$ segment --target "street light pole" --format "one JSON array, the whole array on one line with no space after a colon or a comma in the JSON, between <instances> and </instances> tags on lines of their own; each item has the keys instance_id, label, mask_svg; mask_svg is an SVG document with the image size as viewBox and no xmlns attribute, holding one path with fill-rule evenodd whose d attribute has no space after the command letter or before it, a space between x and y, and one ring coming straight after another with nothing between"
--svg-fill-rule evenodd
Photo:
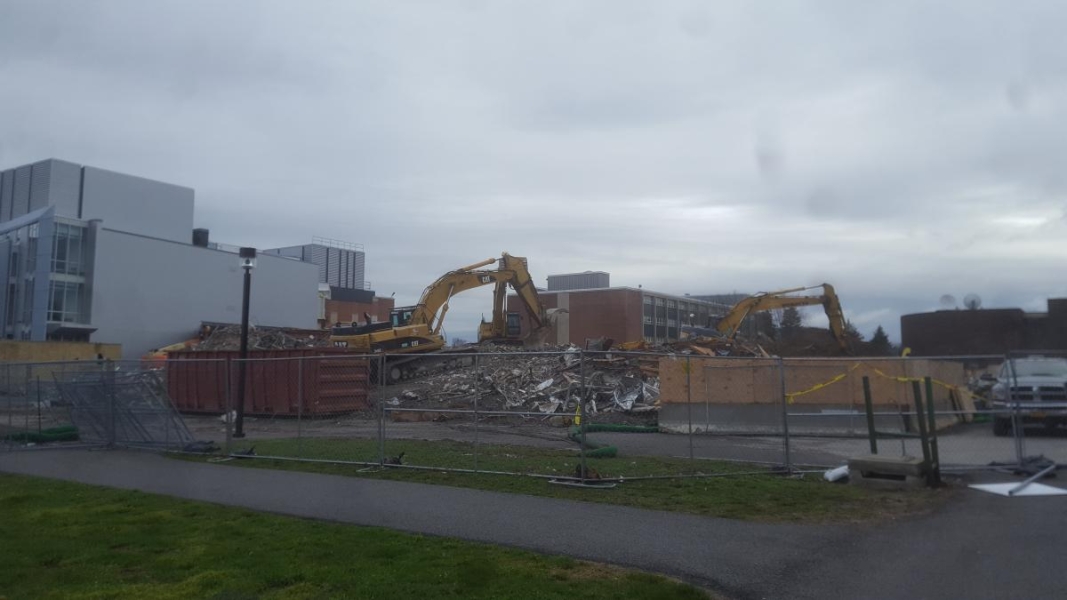
<instances>
[{"instance_id":1,"label":"street light pole","mask_svg":"<svg viewBox=\"0 0 1067 600\"><path fill-rule=\"evenodd\" d=\"M255 265L256 248L242 247L240 251L241 266L244 271L241 330L237 395L237 400L234 438L241 438L245 437L243 429L245 399L246 372L247 368L249 315L251 279L251 272Z\"/></svg>"}]
</instances>

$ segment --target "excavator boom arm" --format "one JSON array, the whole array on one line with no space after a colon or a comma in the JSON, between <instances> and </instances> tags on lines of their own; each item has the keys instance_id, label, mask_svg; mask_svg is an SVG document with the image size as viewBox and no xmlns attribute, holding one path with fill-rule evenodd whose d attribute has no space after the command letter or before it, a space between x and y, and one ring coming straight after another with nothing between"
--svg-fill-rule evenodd
<instances>
[{"instance_id":1,"label":"excavator boom arm","mask_svg":"<svg viewBox=\"0 0 1067 600\"><path fill-rule=\"evenodd\" d=\"M832 285L826 283L816 286L795 288L753 295L738 302L717 325L718 331L728 338L735 337L741 324L749 314L756 312L801 306L822 305L828 317L831 331L843 350L849 351L849 344L845 329L845 321L840 302ZM790 294L821 288L823 293L817 296L790 296Z\"/></svg>"},{"instance_id":2,"label":"excavator boom arm","mask_svg":"<svg viewBox=\"0 0 1067 600\"><path fill-rule=\"evenodd\" d=\"M529 310L537 327L544 321L544 309L539 300L524 258L512 256L505 252L499 260L489 259L445 274L425 289L411 317L410 324L425 324L435 335L440 332L450 297L468 290L491 284L495 284L492 328L493 334L500 337L504 336L506 290L508 286L514 289ZM498 263L496 269L479 269L494 263Z\"/></svg>"}]
</instances>

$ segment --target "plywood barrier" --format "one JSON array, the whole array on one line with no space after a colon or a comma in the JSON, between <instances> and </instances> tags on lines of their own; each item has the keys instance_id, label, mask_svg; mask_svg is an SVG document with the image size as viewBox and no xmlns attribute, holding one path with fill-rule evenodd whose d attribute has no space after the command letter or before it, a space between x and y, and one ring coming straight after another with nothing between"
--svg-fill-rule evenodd
<instances>
[{"instance_id":1,"label":"plywood barrier","mask_svg":"<svg viewBox=\"0 0 1067 600\"><path fill-rule=\"evenodd\" d=\"M966 386L966 376L961 362L915 358L887 360L855 358L839 359L784 359L780 373L777 360L673 356L660 358L661 403L686 403L728 405L774 405L782 402L783 392L791 411L803 411L805 407L825 409L836 407L862 411L864 407L862 377L869 377L873 403L877 411L909 410L913 404L912 381L929 376L935 381L934 394L935 408L940 411L956 410L973 411L974 405Z\"/></svg>"}]
</instances>

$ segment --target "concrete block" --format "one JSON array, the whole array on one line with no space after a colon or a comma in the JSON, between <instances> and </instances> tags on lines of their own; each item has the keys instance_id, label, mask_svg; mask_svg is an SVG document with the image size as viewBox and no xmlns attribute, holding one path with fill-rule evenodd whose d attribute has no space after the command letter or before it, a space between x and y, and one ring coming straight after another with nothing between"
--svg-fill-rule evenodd
<instances>
[{"instance_id":1,"label":"concrete block","mask_svg":"<svg viewBox=\"0 0 1067 600\"><path fill-rule=\"evenodd\" d=\"M850 480L853 484L884 489L895 489L921 487L925 484L925 476L930 466L922 458L905 456L867 455L850 459L848 463Z\"/></svg>"}]
</instances>

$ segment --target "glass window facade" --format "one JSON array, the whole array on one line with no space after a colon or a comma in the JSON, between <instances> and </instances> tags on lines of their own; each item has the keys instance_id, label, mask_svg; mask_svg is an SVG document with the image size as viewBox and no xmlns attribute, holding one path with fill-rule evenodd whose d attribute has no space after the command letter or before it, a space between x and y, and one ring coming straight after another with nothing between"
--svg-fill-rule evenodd
<instances>
[{"instance_id":1,"label":"glass window facade","mask_svg":"<svg viewBox=\"0 0 1067 600\"><path fill-rule=\"evenodd\" d=\"M53 281L50 284L49 296L48 321L52 322L73 323L81 322L81 298L84 285L80 283L65 281Z\"/></svg>"},{"instance_id":2,"label":"glass window facade","mask_svg":"<svg viewBox=\"0 0 1067 600\"><path fill-rule=\"evenodd\" d=\"M86 272L91 256L87 225L75 220L46 216L17 228L9 228L0 233L0 282L4 287L0 297L0 332L3 338L41 340L70 338L72 329L58 327L62 324L89 325L89 302Z\"/></svg>"},{"instance_id":3,"label":"glass window facade","mask_svg":"<svg viewBox=\"0 0 1067 600\"><path fill-rule=\"evenodd\" d=\"M84 276L85 236L85 228L80 226L61 223L56 223L53 239L52 266L51 273Z\"/></svg>"}]
</instances>

